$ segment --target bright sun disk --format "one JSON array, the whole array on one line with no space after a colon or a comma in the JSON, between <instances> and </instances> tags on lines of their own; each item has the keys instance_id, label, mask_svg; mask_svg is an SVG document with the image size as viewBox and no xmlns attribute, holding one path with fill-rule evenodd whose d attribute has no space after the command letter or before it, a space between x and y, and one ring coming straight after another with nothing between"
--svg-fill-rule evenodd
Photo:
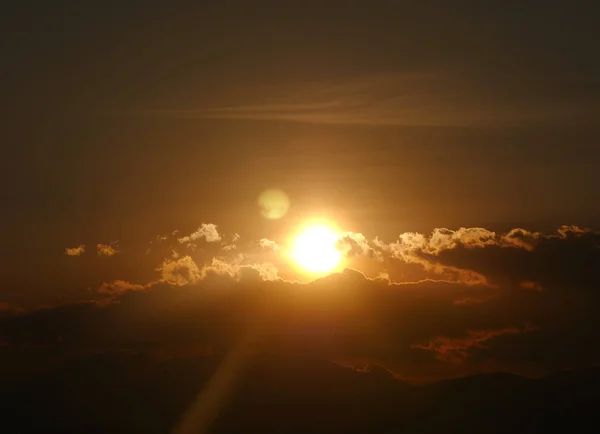
<instances>
[{"instance_id":1,"label":"bright sun disk","mask_svg":"<svg viewBox=\"0 0 600 434\"><path fill-rule=\"evenodd\" d=\"M313 226L309 226L296 237L291 248L291 256L296 263L304 270L311 273L324 273L332 271L338 266L341 260L341 253L336 247L338 236L335 231L328 227L323 225L317 225Z\"/></svg>"}]
</instances>

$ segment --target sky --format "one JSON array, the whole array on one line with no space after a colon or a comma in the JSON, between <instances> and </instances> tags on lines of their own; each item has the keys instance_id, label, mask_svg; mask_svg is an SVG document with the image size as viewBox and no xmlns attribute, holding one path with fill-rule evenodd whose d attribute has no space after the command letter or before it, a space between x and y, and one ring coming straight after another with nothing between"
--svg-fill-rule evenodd
<instances>
[{"instance_id":1,"label":"sky","mask_svg":"<svg viewBox=\"0 0 600 434\"><path fill-rule=\"evenodd\" d=\"M422 381L497 370L532 375L599 363L597 315L600 260L600 145L600 73L598 7L594 2L359 1L248 2L232 1L167 4L159 1L99 2L11 2L0 18L2 60L0 137L4 152L0 168L3 240L0 246L0 315L3 319L2 345L55 345L57 339L73 349L135 344L153 329L139 324L154 319L166 330L151 346L152 352L223 346L259 316L262 329L282 330L281 335L257 331L262 347L290 350L300 341L316 354L346 365L377 363L403 379ZM341 262L331 273L309 274L289 257L295 236L313 219L335 229ZM267 189L283 190L290 203L283 217L267 218L257 199ZM118 327L139 331L127 344L109 330ZM82 325L94 323L108 333L97 336ZM176 338L188 326L197 331L193 339ZM206 314L210 320L194 326L193 317ZM53 326L39 328L38 314Z\"/></svg>"}]
</instances>

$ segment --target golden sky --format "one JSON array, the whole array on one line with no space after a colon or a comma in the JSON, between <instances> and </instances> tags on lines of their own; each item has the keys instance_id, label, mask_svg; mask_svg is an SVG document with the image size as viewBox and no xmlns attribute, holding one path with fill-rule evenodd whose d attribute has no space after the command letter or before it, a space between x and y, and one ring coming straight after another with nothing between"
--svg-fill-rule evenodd
<instances>
[{"instance_id":1,"label":"golden sky","mask_svg":"<svg viewBox=\"0 0 600 434\"><path fill-rule=\"evenodd\" d=\"M248 322L259 321L255 345L291 353L301 348L342 364L378 363L399 377L417 381L503 370L530 375L598 363L597 330L600 202L598 192L600 92L597 19L574 6L538 5L528 2L499 6L460 2L431 8L419 2L377 2L366 12L361 2L345 2L343 9L329 2L279 2L191 5L165 10L151 2L133 2L129 5L13 6L3 14L1 28L5 73L0 81L3 155L0 169L3 239L0 248L0 348L48 348L59 343L73 351L132 345L167 352L229 346ZM35 326L40 315L48 327ZM206 314L206 323L193 321Z\"/></svg>"}]
</instances>

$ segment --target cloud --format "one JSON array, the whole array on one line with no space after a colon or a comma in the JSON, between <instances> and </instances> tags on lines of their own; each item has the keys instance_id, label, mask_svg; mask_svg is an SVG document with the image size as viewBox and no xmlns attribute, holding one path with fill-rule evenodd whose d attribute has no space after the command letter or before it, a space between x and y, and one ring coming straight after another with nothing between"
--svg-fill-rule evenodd
<instances>
[{"instance_id":1,"label":"cloud","mask_svg":"<svg viewBox=\"0 0 600 434\"><path fill-rule=\"evenodd\" d=\"M557 291L577 291L595 299L600 299L600 295L596 289L598 284L598 266L600 262L600 234L594 231L573 226L563 226L554 234L532 233L518 228L498 237L495 241L477 250L466 248L463 244L436 254L420 253L426 260L463 269L469 269L484 275L493 282L500 285L530 290L542 288Z\"/></svg>"},{"instance_id":2,"label":"cloud","mask_svg":"<svg viewBox=\"0 0 600 434\"><path fill-rule=\"evenodd\" d=\"M545 234L516 228L500 234L481 227L462 227L455 230L444 228L437 228L428 233L406 232L399 234L397 239L388 243L377 237L370 239L358 232L345 232L341 234L337 246L344 254L346 265L360 269L372 277L384 274L393 282L427 279L466 283L471 285L500 286L507 288L517 288L531 292L538 292L558 284L567 285L567 276L556 276L561 269L567 274L575 267L586 269L573 279L592 279L594 272L590 265L598 260L600 237L597 233L589 229L566 225L558 228L555 233ZM218 252L199 251L191 261L201 260L209 272L239 276L239 266L261 270L258 275L271 280L275 274L280 278L294 280L301 277L288 263L283 247L277 241L266 238L240 245L234 244L240 239L238 234L231 235L229 243L225 243L216 225L203 223L194 233L178 239L178 243L185 243L189 256L198 250L193 241L203 238L211 243L223 240ZM164 253L165 264L175 264L182 254L167 245ZM99 254L115 254L111 245L99 247ZM541 262L550 259L555 262L553 269L546 272ZM555 283L549 282L549 275L556 275ZM230 271L222 271L226 263ZM578 250L568 254L566 249ZM585 253L588 258L577 258ZM195 265L201 271L204 265ZM564 255L562 260L556 255ZM524 265L529 261L531 266Z\"/></svg>"},{"instance_id":3,"label":"cloud","mask_svg":"<svg viewBox=\"0 0 600 434\"><path fill-rule=\"evenodd\" d=\"M424 345L414 344L412 348L435 352L436 358L451 363L463 363L469 356L469 350L473 348L485 348L484 344L494 338L500 336L518 334L533 331L537 329L528 325L522 328L513 327L491 330L469 330L466 336L460 337L454 337L438 336L430 339L428 343Z\"/></svg>"},{"instance_id":4,"label":"cloud","mask_svg":"<svg viewBox=\"0 0 600 434\"><path fill-rule=\"evenodd\" d=\"M158 270L161 274L164 281L177 285L185 285L197 282L203 277L197 265L190 256L185 256L177 259L166 259Z\"/></svg>"},{"instance_id":5,"label":"cloud","mask_svg":"<svg viewBox=\"0 0 600 434\"><path fill-rule=\"evenodd\" d=\"M487 276L472 270L438 262L434 259L440 251L454 248L458 245L473 247L480 247L488 242L488 234L480 231L476 228L469 230L462 228L456 232L445 229L435 229L429 237L418 233L406 233L400 234L398 241L386 246L386 250L395 258L408 264L417 264L422 266L425 271L441 276L445 279L475 285L489 285ZM475 237L474 234L479 234L484 237ZM465 239L460 237L465 234Z\"/></svg>"},{"instance_id":6,"label":"cloud","mask_svg":"<svg viewBox=\"0 0 600 434\"><path fill-rule=\"evenodd\" d=\"M370 239L358 232L343 232L336 247L343 252L347 266L358 268L372 277L384 274L393 282L429 279L495 287L514 288L530 292L537 292L560 285L564 287L579 280L578 288L589 287L595 276L595 265L599 259L600 235L592 230L571 225L558 227L555 233L546 234L516 228L500 234L481 227L462 227L455 230L437 227L428 234L413 232L400 233L395 241L387 242L377 237ZM216 225L203 223L193 234L179 238L177 242L186 244L189 258L182 262L200 260L204 265L195 265L200 270L206 266L206 272L199 277L191 267L193 279L182 278L181 282L193 282L210 272L223 275L238 276L240 266L261 271L257 274L267 279L280 278L291 280L299 279L298 270L294 270L284 252L285 248L276 241L266 238L240 245L235 245L240 235L234 234L228 243L222 242L218 252L197 251L197 246L191 242L202 238L212 243L224 240ZM163 267L175 267L182 254L171 246L165 246ZM98 245L98 254L110 256L117 253L116 242L109 245ZM543 263L550 260L553 264L552 269L547 270ZM167 271L168 281L180 281ZM580 273L572 275L574 269L581 269ZM230 271L224 272L224 263Z\"/></svg>"},{"instance_id":7,"label":"cloud","mask_svg":"<svg viewBox=\"0 0 600 434\"><path fill-rule=\"evenodd\" d=\"M437 254L444 250L455 248L460 245L469 248L485 247L487 245L497 245L496 234L483 228L466 228L462 227L455 231L445 228L435 228L429 236L418 233L407 232L400 235L398 241L392 245L396 251L419 251L431 254Z\"/></svg>"},{"instance_id":8,"label":"cloud","mask_svg":"<svg viewBox=\"0 0 600 434\"><path fill-rule=\"evenodd\" d=\"M172 344L188 348L227 348L247 331L250 324L261 325L253 339L253 351L325 358L331 360L359 360L384 366L404 378L433 379L482 372L492 365L501 370L542 373L600 360L600 350L584 343L600 338L597 316L588 303L578 304L576 292L563 291L559 300L548 290L541 293L455 281L433 280L393 283L384 274L370 278L358 270L347 269L305 284L282 279L276 263L238 252L234 255L212 258L201 266L189 256L165 260L159 268L161 281L143 285L120 280L105 283L95 292L110 299L99 298L97 303L58 307L19 316L19 323L0 323L0 335L5 341L50 344L44 330L50 327L63 335L73 348L92 349L103 345L151 348L165 352ZM493 248L503 252L536 253L522 248L490 246L466 248L456 247L439 252L467 251L471 253L482 253ZM572 234L565 238L557 234L553 241L566 242ZM39 328L41 314L45 328ZM584 342L574 349L574 342ZM80 324L95 324L89 328Z\"/></svg>"},{"instance_id":9,"label":"cloud","mask_svg":"<svg viewBox=\"0 0 600 434\"><path fill-rule=\"evenodd\" d=\"M395 285L384 279L369 279L357 270L347 270L304 285L277 279L276 269L270 264L245 264L242 257L230 264L216 259L203 268L204 277L190 256L174 261L165 262L161 268L164 280L150 285L139 285L124 281L105 282L97 292L112 297L109 302L93 304L87 303L53 308L29 313L23 321L9 325L0 323L0 337L9 342L23 342L48 345L55 341L44 330L56 330L74 349L89 350L108 344L117 348L154 345L158 349L168 348L174 343L192 348L226 347L245 333L251 323L259 323L257 334L253 338L257 350L333 358L339 356L365 358L384 365L400 368L399 361L411 360L417 352L409 346L424 339L429 335L449 331L455 333L472 328L475 316L450 314L456 309L451 300L487 289L442 282L429 282ZM485 325L502 326L503 318L490 316ZM44 328L37 327L43 317ZM91 323L94 327L81 327Z\"/></svg>"},{"instance_id":10,"label":"cloud","mask_svg":"<svg viewBox=\"0 0 600 434\"><path fill-rule=\"evenodd\" d=\"M211 223L202 223L202 225L194 232L187 236L182 237L178 238L178 242L182 244L197 240L203 238L210 243L221 241L223 239L219 233L216 225Z\"/></svg>"},{"instance_id":11,"label":"cloud","mask_svg":"<svg viewBox=\"0 0 600 434\"><path fill-rule=\"evenodd\" d=\"M522 248L528 250L532 250L537 242L537 240L544 236L539 233L532 233L524 229L516 228L511 230L506 234L501 236L501 245L509 247L513 247Z\"/></svg>"},{"instance_id":12,"label":"cloud","mask_svg":"<svg viewBox=\"0 0 600 434\"><path fill-rule=\"evenodd\" d=\"M435 229L428 233L404 232L390 242L353 232L343 234L338 245L345 257L346 270L304 283L286 256L285 246L267 238L247 242L229 250L220 245L188 255L172 256L172 245L165 245L157 270L159 274L148 283L134 283L128 278L106 280L97 290L81 295L79 299L87 302L86 313L76 321L87 321L96 306L113 313L135 334L137 325L128 321L128 316L158 321L153 330L161 330L156 345L166 345L180 334L169 322L174 317L180 318L186 329L198 326L193 335L182 337L186 346L224 346L245 329L242 325L260 319L262 333L257 339L258 348L294 353L314 354L333 360L359 360L373 362L409 378L437 378L479 372L487 367L543 372L600 361L600 351L588 343L599 339L600 321L595 308L599 302L600 234L592 230L575 226L563 226L551 233L535 232L520 228L496 233L483 228ZM63 318L63 310L45 309L46 314ZM105 338L119 342L119 336L111 334ZM197 318L203 318L208 322L199 327Z\"/></svg>"},{"instance_id":13,"label":"cloud","mask_svg":"<svg viewBox=\"0 0 600 434\"><path fill-rule=\"evenodd\" d=\"M100 256L113 256L119 253L118 247L118 243L119 242L115 241L108 244L97 244L97 254Z\"/></svg>"},{"instance_id":14,"label":"cloud","mask_svg":"<svg viewBox=\"0 0 600 434\"><path fill-rule=\"evenodd\" d=\"M126 281L120 280L116 280L112 282L105 282L98 288L97 292L101 294L116 295L121 294L127 291L139 291L143 290L149 286L147 285L134 284Z\"/></svg>"},{"instance_id":15,"label":"cloud","mask_svg":"<svg viewBox=\"0 0 600 434\"><path fill-rule=\"evenodd\" d=\"M222 242L223 246L221 250L225 252L230 252L237 249L236 242L240 239L240 235L236 233L234 233L231 237L231 239L229 243Z\"/></svg>"},{"instance_id":16,"label":"cloud","mask_svg":"<svg viewBox=\"0 0 600 434\"><path fill-rule=\"evenodd\" d=\"M401 233L397 240L388 244L377 238L370 242L371 247L394 259L406 264L420 265L425 272L438 275L447 280L476 284L501 285L539 291L542 288L574 285L580 288L590 287L597 278L596 267L600 260L600 233L588 229L575 226L562 226L553 234L544 234L519 228L498 234L483 228L461 228L454 230L443 228L434 229L429 235L411 232ZM361 251L354 245L355 251Z\"/></svg>"},{"instance_id":17,"label":"cloud","mask_svg":"<svg viewBox=\"0 0 600 434\"><path fill-rule=\"evenodd\" d=\"M588 228L582 228L575 225L562 225L557 231L561 238L566 239L573 235L577 236L578 235L582 235L593 232Z\"/></svg>"},{"instance_id":18,"label":"cloud","mask_svg":"<svg viewBox=\"0 0 600 434\"><path fill-rule=\"evenodd\" d=\"M203 267L201 274L203 279L209 280L214 276L226 276L238 281L273 281L279 279L277 268L273 264L268 262L258 263L244 263L246 257L242 254L239 254L228 260L213 258L210 264Z\"/></svg>"},{"instance_id":19,"label":"cloud","mask_svg":"<svg viewBox=\"0 0 600 434\"><path fill-rule=\"evenodd\" d=\"M66 248L65 251L66 255L71 256L78 256L82 255L85 251L85 245L82 244L78 246L71 248Z\"/></svg>"},{"instance_id":20,"label":"cloud","mask_svg":"<svg viewBox=\"0 0 600 434\"><path fill-rule=\"evenodd\" d=\"M297 97L281 92L270 97L271 103L259 101L240 101L229 106L213 107L199 107L195 109L171 109L137 110L134 114L166 116L180 118L221 119L268 121L288 121L320 124L382 126L434 126L453 127L468 126L503 127L523 122L536 123L572 119L575 113L582 114L581 103L585 104L592 111L597 108L597 101L592 98L585 98L576 105L564 98L564 93L556 93L556 82L549 81L544 83L547 95L555 99L553 103L541 104L537 93L532 99L529 90L540 87L539 77L532 79L529 85L519 86L520 91L507 100L506 87L501 97L505 103L491 106L482 101L472 82L467 85L459 74L422 72L413 74L373 74L334 83L302 83ZM591 118L586 115L580 117L580 122L591 122ZM563 78L561 85L567 84Z\"/></svg>"},{"instance_id":21,"label":"cloud","mask_svg":"<svg viewBox=\"0 0 600 434\"><path fill-rule=\"evenodd\" d=\"M280 250L280 246L274 241L266 238L261 238L258 243L262 250L263 249L270 250L274 252L278 252Z\"/></svg>"},{"instance_id":22,"label":"cloud","mask_svg":"<svg viewBox=\"0 0 600 434\"><path fill-rule=\"evenodd\" d=\"M349 232L345 232L340 235L337 246L347 257L363 256L377 260L382 260L381 252L375 248L371 246L366 237L362 233Z\"/></svg>"},{"instance_id":23,"label":"cloud","mask_svg":"<svg viewBox=\"0 0 600 434\"><path fill-rule=\"evenodd\" d=\"M523 281L519 282L519 287L524 290L528 291L541 292L544 290L537 282L524 280L526 281Z\"/></svg>"}]
</instances>

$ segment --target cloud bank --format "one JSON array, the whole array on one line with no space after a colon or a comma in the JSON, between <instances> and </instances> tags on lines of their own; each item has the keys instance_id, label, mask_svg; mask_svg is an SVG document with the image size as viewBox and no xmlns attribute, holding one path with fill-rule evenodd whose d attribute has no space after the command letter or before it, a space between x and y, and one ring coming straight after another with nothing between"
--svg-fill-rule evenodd
<instances>
[{"instance_id":1,"label":"cloud bank","mask_svg":"<svg viewBox=\"0 0 600 434\"><path fill-rule=\"evenodd\" d=\"M144 283L120 279L103 282L78 303L25 312L17 308L4 309L0 335L7 348L33 347L50 348L56 345L56 334L60 334L62 347L75 351L92 351L96 348L139 348L164 353L216 348L226 351L250 328L258 330L253 337L252 351L311 355L358 367L368 363L378 364L404 379L420 381L459 376L495 369L529 375L539 375L561 369L600 363L600 351L594 343L600 338L600 321L596 311L599 302L600 234L592 229L564 225L552 233L539 233L517 228L499 234L483 228L434 229L431 233L400 233L396 240L386 241L351 232L339 234L338 248L343 253L345 269L318 278L299 280L296 268L289 266L285 243L265 238L243 243L238 235L219 234L216 225L206 224L189 236L196 243L207 243L195 252L173 256L173 247L182 245L178 238L163 240L164 257L156 267L155 279Z\"/></svg>"}]
</instances>

